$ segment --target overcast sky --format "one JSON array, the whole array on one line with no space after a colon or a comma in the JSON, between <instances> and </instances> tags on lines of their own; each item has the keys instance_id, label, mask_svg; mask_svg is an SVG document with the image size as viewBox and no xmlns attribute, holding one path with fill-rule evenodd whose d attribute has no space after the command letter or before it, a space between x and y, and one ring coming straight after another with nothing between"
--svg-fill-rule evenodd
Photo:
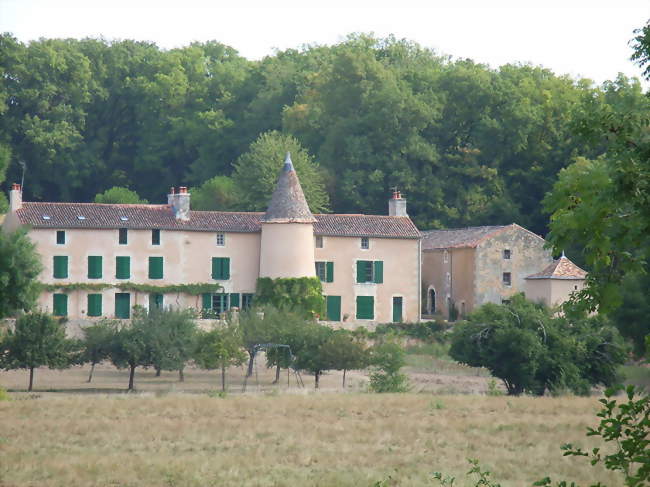
<instances>
[{"instance_id":1,"label":"overcast sky","mask_svg":"<svg viewBox=\"0 0 650 487\"><path fill-rule=\"evenodd\" d=\"M322 2L281 0L0 0L0 31L12 33L23 41L46 37L103 37L107 39L132 39L152 41L164 48L184 46L193 41L216 40L233 47L248 59L258 59L273 53L275 49L295 48L305 44L330 44L338 42L351 32L372 32L381 37L391 34L411 40L455 58L470 58L495 67L512 62L528 62L550 68L556 73L589 78L599 83L616 77L618 72L640 77L641 70L629 60L632 51L628 45L634 29L642 26L650 17L650 0L534 0L458 0L454 1L376 0L330 0Z\"/></svg>"}]
</instances>

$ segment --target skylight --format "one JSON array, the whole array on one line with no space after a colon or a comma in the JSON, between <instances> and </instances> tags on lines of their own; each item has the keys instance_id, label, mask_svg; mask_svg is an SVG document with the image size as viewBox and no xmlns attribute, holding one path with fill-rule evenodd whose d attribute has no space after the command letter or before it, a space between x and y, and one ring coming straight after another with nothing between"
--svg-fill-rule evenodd
<instances>
[{"instance_id":1,"label":"skylight","mask_svg":"<svg viewBox=\"0 0 650 487\"><path fill-rule=\"evenodd\" d=\"M85 220L86 218L85 216L79 215L77 216L78 220Z\"/></svg>"},{"instance_id":2,"label":"skylight","mask_svg":"<svg viewBox=\"0 0 650 487\"><path fill-rule=\"evenodd\" d=\"M120 219L122 221L128 221L128 217L124 216L121 216Z\"/></svg>"},{"instance_id":3,"label":"skylight","mask_svg":"<svg viewBox=\"0 0 650 487\"><path fill-rule=\"evenodd\" d=\"M52 218L48 215L44 214L45 215L42 215L43 220L49 220Z\"/></svg>"}]
</instances>

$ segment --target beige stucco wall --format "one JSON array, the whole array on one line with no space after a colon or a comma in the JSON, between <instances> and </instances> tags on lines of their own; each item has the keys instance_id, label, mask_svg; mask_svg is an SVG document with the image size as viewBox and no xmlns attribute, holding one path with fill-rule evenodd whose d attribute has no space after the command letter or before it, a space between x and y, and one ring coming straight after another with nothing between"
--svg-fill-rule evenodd
<instances>
[{"instance_id":1,"label":"beige stucco wall","mask_svg":"<svg viewBox=\"0 0 650 487\"><path fill-rule=\"evenodd\" d=\"M570 298L571 294L579 291L583 289L585 285L585 281L581 279L531 279L526 280L525 289L527 299L534 301L541 301L551 307L559 306Z\"/></svg>"},{"instance_id":2,"label":"beige stucco wall","mask_svg":"<svg viewBox=\"0 0 650 487\"><path fill-rule=\"evenodd\" d=\"M333 237L323 236L323 248L315 248L315 261L334 262L334 280L332 283L322 282L324 295L341 296L341 317L347 322L357 322L365 326L372 323L392 321L393 297L403 297L403 308L402 321L407 322L419 321L419 240L412 239L369 238L369 250L361 249L359 237ZM383 261L383 283L356 283L357 264L358 260ZM356 296L374 296L374 320L356 320Z\"/></svg>"},{"instance_id":3,"label":"beige stucco wall","mask_svg":"<svg viewBox=\"0 0 650 487\"><path fill-rule=\"evenodd\" d=\"M474 260L475 250L471 248L452 248L448 249L436 249L423 251L422 286L424 296L429 299L429 291L433 288L436 294L436 313L440 313L445 317L449 316L448 297L454 302L459 313L464 309L466 314L473 308L474 298Z\"/></svg>"},{"instance_id":4,"label":"beige stucco wall","mask_svg":"<svg viewBox=\"0 0 650 487\"><path fill-rule=\"evenodd\" d=\"M225 233L225 246L216 246L216 232L161 231L161 245L151 245L151 230L128 230L128 244L118 245L118 230L66 229L66 244L56 245L56 229L32 229L29 237L36 243L44 268L39 279L45 283L109 283L130 282L160 285L199 283L220 283L226 292L254 293L259 272L259 249L260 235L255 233ZM88 292L75 291L68 294L68 314L70 318L85 318ZM216 281L211 278L211 257L230 257L230 279ZM200 308L200 297L173 294L164 296L165 305ZM99 279L87 279L87 256L103 256L103 277ZM131 278L122 280L115 278L115 256L130 256ZM68 279L53 279L53 257L57 255L68 255ZM164 279L148 279L148 260L150 256L163 256ZM120 289L109 288L102 291L103 311L106 316L113 316L115 295ZM43 293L38 301L43 310L52 311L53 302L52 293ZM131 292L131 304L148 305L148 294Z\"/></svg>"},{"instance_id":5,"label":"beige stucco wall","mask_svg":"<svg viewBox=\"0 0 650 487\"><path fill-rule=\"evenodd\" d=\"M314 248L313 225L306 223L263 223L261 234L261 246L259 264L259 276L272 278L309 277L315 276L314 257Z\"/></svg>"},{"instance_id":6,"label":"beige stucco wall","mask_svg":"<svg viewBox=\"0 0 650 487\"><path fill-rule=\"evenodd\" d=\"M476 307L489 302L500 304L503 299L507 299L515 293L526 292L526 276L539 272L552 262L551 252L544 248L545 241L540 237L518 226L513 225L480 243L476 250L475 300L474 305ZM511 272L511 286L503 285L503 272ZM503 249L509 249L512 257L508 260L503 258Z\"/></svg>"}]
</instances>

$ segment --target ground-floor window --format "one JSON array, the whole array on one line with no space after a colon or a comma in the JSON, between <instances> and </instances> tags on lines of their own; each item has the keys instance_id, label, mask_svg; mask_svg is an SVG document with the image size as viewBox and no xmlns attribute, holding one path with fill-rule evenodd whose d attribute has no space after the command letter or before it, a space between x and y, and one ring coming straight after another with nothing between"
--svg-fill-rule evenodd
<instances>
[{"instance_id":1,"label":"ground-floor window","mask_svg":"<svg viewBox=\"0 0 650 487\"><path fill-rule=\"evenodd\" d=\"M149 296L149 309L150 311L155 310L160 310L164 309L164 298L163 294L157 293L151 293Z\"/></svg>"},{"instance_id":2,"label":"ground-floor window","mask_svg":"<svg viewBox=\"0 0 650 487\"><path fill-rule=\"evenodd\" d=\"M53 314L56 316L67 316L68 312L68 296L65 294L53 294Z\"/></svg>"},{"instance_id":3,"label":"ground-floor window","mask_svg":"<svg viewBox=\"0 0 650 487\"><path fill-rule=\"evenodd\" d=\"M374 296L357 296L356 301L356 319L374 319Z\"/></svg>"},{"instance_id":4,"label":"ground-floor window","mask_svg":"<svg viewBox=\"0 0 650 487\"><path fill-rule=\"evenodd\" d=\"M115 293L115 317L121 319L130 319L130 293Z\"/></svg>"},{"instance_id":5,"label":"ground-floor window","mask_svg":"<svg viewBox=\"0 0 650 487\"><path fill-rule=\"evenodd\" d=\"M326 315L327 321L341 321L341 296L325 296L326 304Z\"/></svg>"},{"instance_id":6,"label":"ground-floor window","mask_svg":"<svg viewBox=\"0 0 650 487\"><path fill-rule=\"evenodd\" d=\"M392 302L393 307L393 311L392 322L401 322L403 313L403 297L399 296L394 296Z\"/></svg>"},{"instance_id":7,"label":"ground-floor window","mask_svg":"<svg viewBox=\"0 0 650 487\"><path fill-rule=\"evenodd\" d=\"M102 294L87 294L87 316L92 317L98 317L102 315Z\"/></svg>"}]
</instances>

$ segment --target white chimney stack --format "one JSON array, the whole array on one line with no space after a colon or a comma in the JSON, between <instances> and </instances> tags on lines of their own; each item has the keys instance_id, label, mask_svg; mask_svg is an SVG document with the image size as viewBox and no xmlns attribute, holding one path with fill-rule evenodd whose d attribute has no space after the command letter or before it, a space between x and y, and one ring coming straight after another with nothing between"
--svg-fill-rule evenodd
<instances>
[{"instance_id":1,"label":"white chimney stack","mask_svg":"<svg viewBox=\"0 0 650 487\"><path fill-rule=\"evenodd\" d=\"M10 212L14 212L17 210L22 208L22 189L20 184L13 183L10 192Z\"/></svg>"},{"instance_id":2,"label":"white chimney stack","mask_svg":"<svg viewBox=\"0 0 650 487\"><path fill-rule=\"evenodd\" d=\"M187 187L181 186L177 194L173 186L170 190L170 194L168 194L168 203L172 210L176 219L185 221L190 219L190 194L187 190Z\"/></svg>"},{"instance_id":3,"label":"white chimney stack","mask_svg":"<svg viewBox=\"0 0 650 487\"><path fill-rule=\"evenodd\" d=\"M408 216L406 208L406 199L402 198L401 192L396 189L393 192L392 198L389 201L389 216L407 217Z\"/></svg>"}]
</instances>

